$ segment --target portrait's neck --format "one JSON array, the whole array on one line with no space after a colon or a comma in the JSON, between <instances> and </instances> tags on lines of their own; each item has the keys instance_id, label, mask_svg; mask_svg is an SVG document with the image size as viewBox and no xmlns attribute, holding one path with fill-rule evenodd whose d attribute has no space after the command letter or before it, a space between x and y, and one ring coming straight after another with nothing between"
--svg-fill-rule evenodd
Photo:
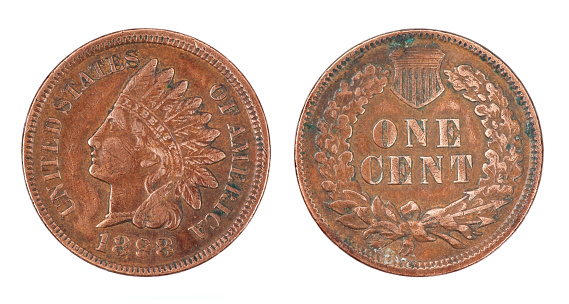
<instances>
[{"instance_id":1,"label":"portrait's neck","mask_svg":"<svg viewBox=\"0 0 569 304\"><path fill-rule=\"evenodd\" d=\"M123 184L115 184L111 185L111 188L109 200L109 214L118 213L134 213L137 209L148 196L144 190L136 186L144 184L142 183L135 183L131 182Z\"/></svg>"}]
</instances>

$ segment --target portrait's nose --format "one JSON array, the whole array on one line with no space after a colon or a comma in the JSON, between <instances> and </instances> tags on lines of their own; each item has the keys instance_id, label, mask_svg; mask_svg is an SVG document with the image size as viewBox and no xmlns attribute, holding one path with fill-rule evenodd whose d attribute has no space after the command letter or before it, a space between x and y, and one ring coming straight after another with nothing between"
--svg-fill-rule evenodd
<instances>
[{"instance_id":1,"label":"portrait's nose","mask_svg":"<svg viewBox=\"0 0 569 304\"><path fill-rule=\"evenodd\" d=\"M98 134L99 132L97 131L92 137L88 139L88 145L92 148L90 149L98 148L100 147L100 143Z\"/></svg>"}]
</instances>

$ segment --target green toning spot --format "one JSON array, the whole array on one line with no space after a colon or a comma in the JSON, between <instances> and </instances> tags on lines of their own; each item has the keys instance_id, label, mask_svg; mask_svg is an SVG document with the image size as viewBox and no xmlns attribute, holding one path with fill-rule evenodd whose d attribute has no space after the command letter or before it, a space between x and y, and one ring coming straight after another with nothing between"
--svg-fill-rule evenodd
<instances>
[{"instance_id":1,"label":"green toning spot","mask_svg":"<svg viewBox=\"0 0 569 304\"><path fill-rule=\"evenodd\" d=\"M344 244L345 243L349 246L351 246L352 242L347 238L345 238L344 240Z\"/></svg>"},{"instance_id":2,"label":"green toning spot","mask_svg":"<svg viewBox=\"0 0 569 304\"><path fill-rule=\"evenodd\" d=\"M487 58L486 54L482 54L484 55L480 56L481 60L485 62L486 60L487 62Z\"/></svg>"},{"instance_id":3,"label":"green toning spot","mask_svg":"<svg viewBox=\"0 0 569 304\"><path fill-rule=\"evenodd\" d=\"M229 182L228 185L236 189L241 190L241 188L239 187L234 183Z\"/></svg>"},{"instance_id":4,"label":"green toning spot","mask_svg":"<svg viewBox=\"0 0 569 304\"><path fill-rule=\"evenodd\" d=\"M301 151L300 154L303 155L307 153L305 151Z\"/></svg>"},{"instance_id":5,"label":"green toning spot","mask_svg":"<svg viewBox=\"0 0 569 304\"><path fill-rule=\"evenodd\" d=\"M231 183L229 182L226 184L240 191L243 190L239 187L234 183ZM231 195L235 197L239 197L237 196L239 195L233 192L231 192Z\"/></svg>"},{"instance_id":6,"label":"green toning spot","mask_svg":"<svg viewBox=\"0 0 569 304\"><path fill-rule=\"evenodd\" d=\"M224 212L218 209L214 209L212 212L217 215L220 216L221 216L225 213Z\"/></svg>"},{"instance_id":7,"label":"green toning spot","mask_svg":"<svg viewBox=\"0 0 569 304\"><path fill-rule=\"evenodd\" d=\"M508 143L508 145L506 147L507 150L510 150L511 146L511 143Z\"/></svg>"},{"instance_id":8,"label":"green toning spot","mask_svg":"<svg viewBox=\"0 0 569 304\"><path fill-rule=\"evenodd\" d=\"M535 131L533 123L529 122L527 123L526 124L525 133L528 137L533 138L536 136Z\"/></svg>"},{"instance_id":9,"label":"green toning spot","mask_svg":"<svg viewBox=\"0 0 569 304\"><path fill-rule=\"evenodd\" d=\"M403 36L396 36L390 44L390 47L393 48L406 47L411 45L412 43L413 45L414 40L412 37L408 37L405 35L401 35Z\"/></svg>"},{"instance_id":10,"label":"green toning spot","mask_svg":"<svg viewBox=\"0 0 569 304\"><path fill-rule=\"evenodd\" d=\"M311 116L313 114L309 112L306 113L307 116Z\"/></svg>"},{"instance_id":11,"label":"green toning spot","mask_svg":"<svg viewBox=\"0 0 569 304\"><path fill-rule=\"evenodd\" d=\"M312 129L313 125L311 124L309 124L305 123L304 125L305 129L309 130Z\"/></svg>"}]
</instances>

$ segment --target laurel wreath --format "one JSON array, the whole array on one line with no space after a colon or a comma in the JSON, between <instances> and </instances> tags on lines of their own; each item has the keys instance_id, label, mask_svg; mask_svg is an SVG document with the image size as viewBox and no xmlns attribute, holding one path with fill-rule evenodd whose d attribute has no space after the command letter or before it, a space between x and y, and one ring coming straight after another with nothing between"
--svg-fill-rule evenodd
<instances>
[{"instance_id":1,"label":"laurel wreath","mask_svg":"<svg viewBox=\"0 0 569 304\"><path fill-rule=\"evenodd\" d=\"M509 103L501 88L497 87L481 72L467 65L460 65L451 71L445 70L448 80L457 92L464 91L463 96L471 102L476 103L475 114L480 117L487 139L486 162L481 166L485 176L481 177L477 188L466 192L462 197L442 207L430 209L423 212L417 203L410 201L397 208L393 203L381 199L379 195L374 196L364 193L356 180L349 140L352 135L352 126L357 122L358 116L365 113L365 106L374 95L382 93L387 83L388 72L370 64L353 76L350 83L343 80L328 104L317 126L320 133L316 138L316 144L320 151L314 154L319 172L324 179L321 185L331 199L325 204L340 216L336 219L345 226L352 229L361 230L370 247L380 249L395 241L401 241L400 254L407 255L413 252L416 242L432 242L440 239L457 249L466 248L465 240L472 240L481 235L477 229L495 223L498 219L498 212L501 207L512 201L512 195L518 178L523 174L519 163L522 159L520 144L520 123L514 119L512 111L508 109Z\"/></svg>"}]
</instances>

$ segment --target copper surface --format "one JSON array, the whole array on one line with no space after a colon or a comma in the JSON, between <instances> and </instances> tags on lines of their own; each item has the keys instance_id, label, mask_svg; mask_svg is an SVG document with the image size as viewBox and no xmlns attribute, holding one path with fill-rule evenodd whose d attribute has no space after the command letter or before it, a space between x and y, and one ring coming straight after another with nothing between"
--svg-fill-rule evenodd
<instances>
[{"instance_id":1,"label":"copper surface","mask_svg":"<svg viewBox=\"0 0 569 304\"><path fill-rule=\"evenodd\" d=\"M207 261L228 246L243 230L255 212L264 190L268 173L270 149L268 129L261 106L251 86L234 65L217 51L200 41L188 36L164 30L139 29L117 32L92 41L75 51L59 64L41 86L29 111L23 138L23 163L28 190L39 215L52 233L60 242L79 257L97 266L117 273L140 276L162 275L186 270Z\"/></svg>"},{"instance_id":2,"label":"copper surface","mask_svg":"<svg viewBox=\"0 0 569 304\"><path fill-rule=\"evenodd\" d=\"M308 209L322 230L336 245L356 259L372 267L395 274L414 276L438 275L462 269L486 257L504 242L516 229L530 208L539 183L542 165L542 136L537 116L529 95L512 71L497 57L482 46L463 37L444 32L429 30L404 30L378 36L357 45L333 63L320 78L307 99L297 129L295 157L298 181Z\"/></svg>"}]
</instances>

